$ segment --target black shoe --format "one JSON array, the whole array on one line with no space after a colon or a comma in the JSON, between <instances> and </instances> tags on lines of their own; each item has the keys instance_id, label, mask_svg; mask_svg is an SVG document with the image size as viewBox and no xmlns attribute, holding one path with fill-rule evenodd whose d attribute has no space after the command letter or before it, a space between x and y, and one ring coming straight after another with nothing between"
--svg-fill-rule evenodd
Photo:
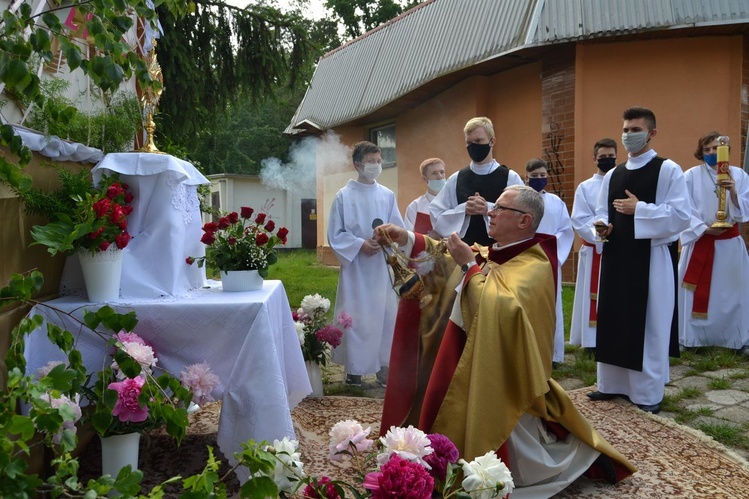
<instances>
[{"instance_id":1,"label":"black shoe","mask_svg":"<svg viewBox=\"0 0 749 499\"><path fill-rule=\"evenodd\" d=\"M388 367L381 367L381 368L376 374L376 381L381 387L385 388L387 386L388 370L389 372Z\"/></svg>"},{"instance_id":2,"label":"black shoe","mask_svg":"<svg viewBox=\"0 0 749 499\"><path fill-rule=\"evenodd\" d=\"M595 391L586 394L591 400L598 401L602 401L611 400L619 396L615 394L603 393L599 391Z\"/></svg>"},{"instance_id":3,"label":"black shoe","mask_svg":"<svg viewBox=\"0 0 749 499\"><path fill-rule=\"evenodd\" d=\"M639 408L645 412L647 412L653 414L657 414L661 411L660 404L656 403L658 404L648 405L641 405L637 404L638 408Z\"/></svg>"},{"instance_id":4,"label":"black shoe","mask_svg":"<svg viewBox=\"0 0 749 499\"><path fill-rule=\"evenodd\" d=\"M348 375L347 375L345 383L350 386L361 387L362 385L362 376L360 375L354 375L350 374Z\"/></svg>"},{"instance_id":5,"label":"black shoe","mask_svg":"<svg viewBox=\"0 0 749 499\"><path fill-rule=\"evenodd\" d=\"M596 460L594 464L599 466L601 470L606 481L611 484L615 484L618 482L616 473L616 469L613 460L608 456L602 453Z\"/></svg>"},{"instance_id":6,"label":"black shoe","mask_svg":"<svg viewBox=\"0 0 749 499\"><path fill-rule=\"evenodd\" d=\"M552 362L552 367L553 369L557 369L559 367L559 363L557 362Z\"/></svg>"}]
</instances>

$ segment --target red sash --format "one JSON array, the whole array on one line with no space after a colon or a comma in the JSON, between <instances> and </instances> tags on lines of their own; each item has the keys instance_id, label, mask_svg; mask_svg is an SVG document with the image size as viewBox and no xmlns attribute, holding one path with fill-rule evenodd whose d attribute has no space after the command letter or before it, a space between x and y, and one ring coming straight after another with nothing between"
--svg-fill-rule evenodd
<instances>
[{"instance_id":1,"label":"red sash","mask_svg":"<svg viewBox=\"0 0 749 499\"><path fill-rule=\"evenodd\" d=\"M412 231L422 234L428 234L432 230L432 226L429 214L420 212L417 212L416 217L414 224L414 230Z\"/></svg>"},{"instance_id":2,"label":"red sash","mask_svg":"<svg viewBox=\"0 0 749 499\"><path fill-rule=\"evenodd\" d=\"M694 291L692 318L707 319L707 314L709 301L715 249L714 241L730 239L739 236L738 224L734 224L732 227L718 236L704 234L696 241L682 284L687 289Z\"/></svg>"},{"instance_id":3,"label":"red sash","mask_svg":"<svg viewBox=\"0 0 749 499\"><path fill-rule=\"evenodd\" d=\"M589 243L584 240L581 242L584 246L592 248L593 259L592 261L589 294L590 298L589 317L589 326L593 327L597 325L597 295L599 284L600 270L601 254L596 251L595 245Z\"/></svg>"}]
</instances>

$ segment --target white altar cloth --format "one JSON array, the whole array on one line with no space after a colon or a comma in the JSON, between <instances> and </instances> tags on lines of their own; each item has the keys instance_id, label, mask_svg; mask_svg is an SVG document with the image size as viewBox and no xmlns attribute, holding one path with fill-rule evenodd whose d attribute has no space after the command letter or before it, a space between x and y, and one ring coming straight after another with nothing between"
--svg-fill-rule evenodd
<instances>
[{"instance_id":1,"label":"white altar cloth","mask_svg":"<svg viewBox=\"0 0 749 499\"><path fill-rule=\"evenodd\" d=\"M223 400L216 444L233 465L233 453L242 451L241 444L250 439L271 441L285 437L295 438L290 412L311 390L310 384L286 294L281 281L265 280L263 290L244 292L223 292L219 286L196 290L177 300L173 298L130 301L123 299L108 304L120 314L136 310L138 323L134 331L153 345L159 360L157 365L177 376L184 367L194 363L207 362L222 381L212 394L215 399ZM89 329L59 311L71 313L82 320L84 309L94 310L101 305L83 302L78 298L69 296L36 305L29 314L38 314L73 333L87 370L94 373L102 368L105 341ZM25 348L27 372L31 374L51 360L66 360L61 351L46 338L46 324L27 337ZM247 470L243 468L236 473L243 483L248 477Z\"/></svg>"}]
</instances>

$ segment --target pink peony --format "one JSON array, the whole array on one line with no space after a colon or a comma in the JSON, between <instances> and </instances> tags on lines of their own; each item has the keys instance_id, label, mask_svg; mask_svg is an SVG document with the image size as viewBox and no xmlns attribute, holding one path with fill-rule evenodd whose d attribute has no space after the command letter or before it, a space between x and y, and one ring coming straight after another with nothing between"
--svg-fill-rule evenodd
<instances>
[{"instance_id":1,"label":"pink peony","mask_svg":"<svg viewBox=\"0 0 749 499\"><path fill-rule=\"evenodd\" d=\"M123 342L121 349L141 365L142 368L147 372L151 373L151 367L154 367L158 360L152 348L144 343L132 342Z\"/></svg>"},{"instance_id":2,"label":"pink peony","mask_svg":"<svg viewBox=\"0 0 749 499\"><path fill-rule=\"evenodd\" d=\"M316 338L320 341L328 344L335 348L341 344L341 340L343 333L340 329L330 325L327 325L320 329L316 333Z\"/></svg>"},{"instance_id":3,"label":"pink peony","mask_svg":"<svg viewBox=\"0 0 749 499\"><path fill-rule=\"evenodd\" d=\"M330 437L330 459L336 461L342 461L343 457L342 451L351 451L352 444L358 452L366 452L371 446L373 441L367 438L370 432L371 428L363 429L360 423L355 420L344 420L337 423L332 427L329 433Z\"/></svg>"},{"instance_id":4,"label":"pink peony","mask_svg":"<svg viewBox=\"0 0 749 499\"><path fill-rule=\"evenodd\" d=\"M133 379L128 378L123 381L110 383L108 389L118 391L117 401L113 410L112 414L118 417L121 422L142 422L146 420L148 416L148 408L139 404L138 397L140 396L145 379L139 376Z\"/></svg>"},{"instance_id":5,"label":"pink peony","mask_svg":"<svg viewBox=\"0 0 749 499\"><path fill-rule=\"evenodd\" d=\"M376 499L398 498L405 499L429 499L432 495L434 484L434 480L423 466L401 458L397 455L393 455L387 462L380 467L380 471L367 474L363 483L364 487L372 492L372 497Z\"/></svg>"},{"instance_id":6,"label":"pink peony","mask_svg":"<svg viewBox=\"0 0 749 499\"><path fill-rule=\"evenodd\" d=\"M336 318L336 322L344 329L348 329L352 327L353 323L353 319L347 314L348 313L341 311Z\"/></svg>"},{"instance_id":7,"label":"pink peony","mask_svg":"<svg viewBox=\"0 0 749 499\"><path fill-rule=\"evenodd\" d=\"M123 343L136 343L145 345L148 343L144 339L135 333L124 331L126 330L122 330L114 335L118 342Z\"/></svg>"},{"instance_id":8,"label":"pink peony","mask_svg":"<svg viewBox=\"0 0 749 499\"><path fill-rule=\"evenodd\" d=\"M303 499L339 499L340 497L330 478L325 476L317 480L317 487L314 487L312 483L308 484L303 491Z\"/></svg>"},{"instance_id":9,"label":"pink peony","mask_svg":"<svg viewBox=\"0 0 749 499\"><path fill-rule=\"evenodd\" d=\"M180 374L180 378L184 386L192 391L195 398L195 403L200 405L213 400L211 393L220 382L219 376L211 372L210 366L206 363L200 363L191 365L185 368Z\"/></svg>"},{"instance_id":10,"label":"pink peony","mask_svg":"<svg viewBox=\"0 0 749 499\"><path fill-rule=\"evenodd\" d=\"M66 364L68 363L61 361L49 361L48 363L38 369L36 373L38 380L48 375L57 365Z\"/></svg>"},{"instance_id":11,"label":"pink peony","mask_svg":"<svg viewBox=\"0 0 749 499\"><path fill-rule=\"evenodd\" d=\"M424 457L424 461L432 467L430 474L435 478L442 481L445 480L447 468L448 464L452 464L456 463L459 457L459 451L449 438L441 434L428 434L427 437L430 440L433 453Z\"/></svg>"}]
</instances>

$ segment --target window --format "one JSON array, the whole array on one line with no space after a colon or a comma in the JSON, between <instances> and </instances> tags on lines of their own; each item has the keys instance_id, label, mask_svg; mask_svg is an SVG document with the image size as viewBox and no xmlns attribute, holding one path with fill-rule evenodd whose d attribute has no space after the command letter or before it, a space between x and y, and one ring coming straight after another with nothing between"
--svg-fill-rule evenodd
<instances>
[{"instance_id":1,"label":"window","mask_svg":"<svg viewBox=\"0 0 749 499\"><path fill-rule=\"evenodd\" d=\"M370 130L370 141L380 147L382 151L382 164L383 168L394 167L396 164L396 147L395 124L374 128Z\"/></svg>"}]
</instances>

